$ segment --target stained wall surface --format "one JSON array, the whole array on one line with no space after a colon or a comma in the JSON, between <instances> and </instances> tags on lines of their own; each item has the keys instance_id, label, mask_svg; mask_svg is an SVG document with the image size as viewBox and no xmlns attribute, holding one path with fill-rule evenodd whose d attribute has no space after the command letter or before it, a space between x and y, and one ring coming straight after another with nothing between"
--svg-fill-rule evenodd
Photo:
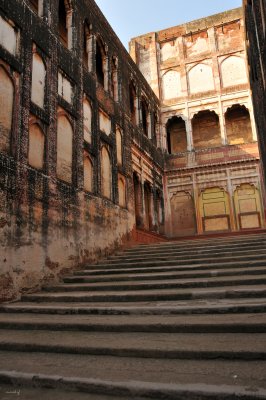
<instances>
[{"instance_id":1,"label":"stained wall surface","mask_svg":"<svg viewBox=\"0 0 266 400\"><path fill-rule=\"evenodd\" d=\"M138 149L139 164L143 157L149 158L149 168L162 176L163 159L157 148L156 132L149 138L145 137L139 116L136 124L131 124L128 83L134 79L138 96L145 96L151 115L149 120L151 124L159 111L159 101L99 10L93 0L65 1L36 1L4 0L0 4L0 265L0 302L19 297L22 291L34 291L49 282L56 282L62 275L111 253L120 246L130 240L135 224L132 157L131 150L134 142ZM102 66L96 63L96 41L101 41L104 54ZM103 71L103 83L97 79L97 67ZM149 178L155 191L155 176L150 174Z\"/></svg>"}]
</instances>

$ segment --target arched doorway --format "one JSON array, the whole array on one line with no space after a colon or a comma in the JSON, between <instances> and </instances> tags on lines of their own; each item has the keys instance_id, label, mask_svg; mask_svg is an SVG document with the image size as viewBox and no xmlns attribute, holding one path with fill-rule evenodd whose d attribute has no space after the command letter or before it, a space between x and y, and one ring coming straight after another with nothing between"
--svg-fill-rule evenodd
<instances>
[{"instance_id":1,"label":"arched doorway","mask_svg":"<svg viewBox=\"0 0 266 400\"><path fill-rule=\"evenodd\" d=\"M168 121L166 125L167 135L167 140L168 150L169 154L175 154L173 153L183 152L187 151L187 138L185 121L180 117L173 117Z\"/></svg>"},{"instance_id":2,"label":"arched doorway","mask_svg":"<svg viewBox=\"0 0 266 400\"><path fill-rule=\"evenodd\" d=\"M196 223L195 208L193 199L190 193L184 191L180 191L173 194L170 201L171 206L172 228L172 235L177 236L192 235L196 233Z\"/></svg>"}]
</instances>

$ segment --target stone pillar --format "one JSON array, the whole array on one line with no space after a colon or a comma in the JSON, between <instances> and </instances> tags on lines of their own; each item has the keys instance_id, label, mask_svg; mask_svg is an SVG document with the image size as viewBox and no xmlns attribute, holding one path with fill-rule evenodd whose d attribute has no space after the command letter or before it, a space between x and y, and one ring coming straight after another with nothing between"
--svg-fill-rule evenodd
<instances>
[{"instance_id":1,"label":"stone pillar","mask_svg":"<svg viewBox=\"0 0 266 400\"><path fill-rule=\"evenodd\" d=\"M220 129L222 145L226 145L228 144L226 132L225 116L224 115L223 108L221 100L221 98L219 95L219 117Z\"/></svg>"}]
</instances>

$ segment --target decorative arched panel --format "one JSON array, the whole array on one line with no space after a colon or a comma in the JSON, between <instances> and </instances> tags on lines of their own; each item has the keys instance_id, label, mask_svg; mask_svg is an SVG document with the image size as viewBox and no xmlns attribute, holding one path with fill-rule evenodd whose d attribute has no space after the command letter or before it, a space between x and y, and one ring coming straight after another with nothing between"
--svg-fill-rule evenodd
<instances>
[{"instance_id":1,"label":"decorative arched panel","mask_svg":"<svg viewBox=\"0 0 266 400\"><path fill-rule=\"evenodd\" d=\"M84 98L83 103L83 123L84 139L87 143L91 143L91 134L92 116L92 110L91 105L87 98Z\"/></svg>"},{"instance_id":2,"label":"decorative arched panel","mask_svg":"<svg viewBox=\"0 0 266 400\"><path fill-rule=\"evenodd\" d=\"M166 101L167 100L179 97L181 96L181 90L182 92L181 85L181 76L180 72L172 70L171 70L169 71L163 75L162 80L162 87L163 97Z\"/></svg>"},{"instance_id":3,"label":"decorative arched panel","mask_svg":"<svg viewBox=\"0 0 266 400\"><path fill-rule=\"evenodd\" d=\"M42 129L41 128L38 124L35 123L29 126L29 141L28 158L28 162L31 167L38 169L43 169L44 163L45 138L45 136Z\"/></svg>"},{"instance_id":4,"label":"decorative arched panel","mask_svg":"<svg viewBox=\"0 0 266 400\"><path fill-rule=\"evenodd\" d=\"M176 193L172 196L170 201L171 209L172 235L177 236L191 235L196 233L196 222L195 209L194 202L192 197L189 192L181 191Z\"/></svg>"},{"instance_id":5,"label":"decorative arched panel","mask_svg":"<svg viewBox=\"0 0 266 400\"><path fill-rule=\"evenodd\" d=\"M191 94L204 92L209 91L211 91L215 89L212 66L205 64L200 63L194 66L188 73L189 89Z\"/></svg>"},{"instance_id":6,"label":"decorative arched panel","mask_svg":"<svg viewBox=\"0 0 266 400\"><path fill-rule=\"evenodd\" d=\"M35 104L41 108L44 108L45 92L46 74L46 70L45 65L41 57L37 52L33 53L32 64L32 76L31 95L31 99Z\"/></svg>"},{"instance_id":7,"label":"decorative arched panel","mask_svg":"<svg viewBox=\"0 0 266 400\"><path fill-rule=\"evenodd\" d=\"M67 117L63 115L58 116L57 137L57 177L62 180L67 182L72 183L72 170L73 138L73 131L72 126L69 121Z\"/></svg>"},{"instance_id":8,"label":"decorative arched panel","mask_svg":"<svg viewBox=\"0 0 266 400\"><path fill-rule=\"evenodd\" d=\"M116 131L116 141L117 157L117 161L118 165L122 166L122 134L119 128L117 128Z\"/></svg>"},{"instance_id":9,"label":"decorative arched panel","mask_svg":"<svg viewBox=\"0 0 266 400\"><path fill-rule=\"evenodd\" d=\"M101 179L102 195L107 198L111 199L112 195L112 175L111 160L109 152L105 146L103 146L101 150Z\"/></svg>"},{"instance_id":10,"label":"decorative arched panel","mask_svg":"<svg viewBox=\"0 0 266 400\"><path fill-rule=\"evenodd\" d=\"M8 153L10 149L11 132L12 128L13 113L14 95L14 88L12 80L4 68L0 66L0 126L0 151Z\"/></svg>"},{"instance_id":11,"label":"decorative arched panel","mask_svg":"<svg viewBox=\"0 0 266 400\"><path fill-rule=\"evenodd\" d=\"M199 197L199 208L204 232L217 232L228 231L231 229L230 222L230 208L229 195L223 188L215 187L213 188L208 188L203 191Z\"/></svg>"},{"instance_id":12,"label":"decorative arched panel","mask_svg":"<svg viewBox=\"0 0 266 400\"><path fill-rule=\"evenodd\" d=\"M245 61L243 58L235 56L230 56L223 61L221 65L221 73L222 83L223 87L228 87L247 83L247 77Z\"/></svg>"},{"instance_id":13,"label":"decorative arched panel","mask_svg":"<svg viewBox=\"0 0 266 400\"><path fill-rule=\"evenodd\" d=\"M262 209L259 190L253 185L246 183L247 184L242 184L235 189L234 196L235 211L236 213L237 225L240 230L258 228L262 227L263 223L262 224L263 218Z\"/></svg>"},{"instance_id":14,"label":"decorative arched panel","mask_svg":"<svg viewBox=\"0 0 266 400\"><path fill-rule=\"evenodd\" d=\"M126 207L126 186L124 178L120 177L119 176L118 183L118 189L119 201L119 205L122 207Z\"/></svg>"},{"instance_id":15,"label":"decorative arched panel","mask_svg":"<svg viewBox=\"0 0 266 400\"><path fill-rule=\"evenodd\" d=\"M87 191L92 192L93 190L93 165L91 160L87 152L84 152L84 189Z\"/></svg>"}]
</instances>

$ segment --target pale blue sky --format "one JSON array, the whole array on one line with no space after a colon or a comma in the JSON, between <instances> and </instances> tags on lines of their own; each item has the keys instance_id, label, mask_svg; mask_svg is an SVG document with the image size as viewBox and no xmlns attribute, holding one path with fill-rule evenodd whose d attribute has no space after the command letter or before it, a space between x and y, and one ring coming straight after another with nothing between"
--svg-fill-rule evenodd
<instances>
[{"instance_id":1,"label":"pale blue sky","mask_svg":"<svg viewBox=\"0 0 266 400\"><path fill-rule=\"evenodd\" d=\"M243 0L153 0L96 0L96 2L118 36L127 49L130 38L149 32L156 31L187 22L203 17L241 6Z\"/></svg>"}]
</instances>

